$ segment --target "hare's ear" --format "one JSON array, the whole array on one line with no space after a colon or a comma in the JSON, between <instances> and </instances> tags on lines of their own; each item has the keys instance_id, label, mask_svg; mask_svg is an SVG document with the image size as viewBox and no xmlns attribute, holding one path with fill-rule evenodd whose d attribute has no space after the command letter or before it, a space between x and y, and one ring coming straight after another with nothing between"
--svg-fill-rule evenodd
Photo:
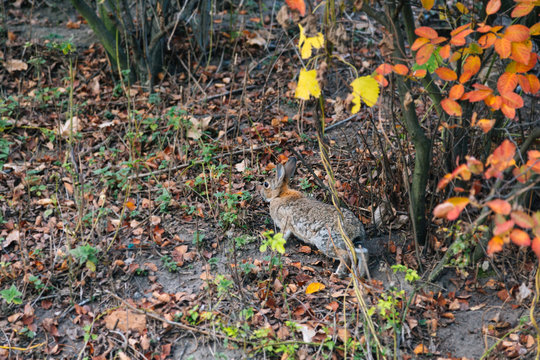
<instances>
[{"instance_id":1,"label":"hare's ear","mask_svg":"<svg viewBox=\"0 0 540 360\"><path fill-rule=\"evenodd\" d=\"M296 157L290 157L288 161L285 165L284 167L285 171L285 175L287 179L291 179L294 175L296 167L297 160Z\"/></svg>"},{"instance_id":2,"label":"hare's ear","mask_svg":"<svg viewBox=\"0 0 540 360\"><path fill-rule=\"evenodd\" d=\"M283 165L279 164L278 164L276 168L276 184L279 185L284 181L285 177L285 171Z\"/></svg>"}]
</instances>

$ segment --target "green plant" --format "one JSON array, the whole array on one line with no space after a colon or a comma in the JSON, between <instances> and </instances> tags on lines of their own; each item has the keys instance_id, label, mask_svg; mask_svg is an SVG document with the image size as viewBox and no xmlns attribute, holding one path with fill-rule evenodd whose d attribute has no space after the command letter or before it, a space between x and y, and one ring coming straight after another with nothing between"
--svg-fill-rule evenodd
<instances>
[{"instance_id":1,"label":"green plant","mask_svg":"<svg viewBox=\"0 0 540 360\"><path fill-rule=\"evenodd\" d=\"M218 274L214 280L214 283L217 287L218 292L218 296L221 297L230 292L231 289L233 285L233 281L229 279L227 279L224 275Z\"/></svg>"},{"instance_id":2,"label":"green plant","mask_svg":"<svg viewBox=\"0 0 540 360\"><path fill-rule=\"evenodd\" d=\"M42 282L40 278L34 275L30 275L28 280L29 280L30 283L32 283L36 290L40 290L44 288L45 286Z\"/></svg>"},{"instance_id":3,"label":"green plant","mask_svg":"<svg viewBox=\"0 0 540 360\"><path fill-rule=\"evenodd\" d=\"M76 247L75 249L70 250L71 255L78 261L80 265L85 264L87 268L91 271L96 272L96 265L98 260L96 255L100 250L88 244L85 245Z\"/></svg>"},{"instance_id":4,"label":"green plant","mask_svg":"<svg viewBox=\"0 0 540 360\"><path fill-rule=\"evenodd\" d=\"M205 237L205 234L200 233L199 231L195 231L193 235L193 239L192 243L198 248L200 248L202 245L203 241Z\"/></svg>"},{"instance_id":5,"label":"green plant","mask_svg":"<svg viewBox=\"0 0 540 360\"><path fill-rule=\"evenodd\" d=\"M30 192L35 194L37 196L41 196L42 194L46 189L46 185L41 184L39 185L35 185L30 187Z\"/></svg>"},{"instance_id":6,"label":"green plant","mask_svg":"<svg viewBox=\"0 0 540 360\"><path fill-rule=\"evenodd\" d=\"M93 334L92 331L92 325L88 324L83 327L84 333L85 331L84 337L84 341L87 342L90 340L97 340L98 336L97 334Z\"/></svg>"},{"instance_id":7,"label":"green plant","mask_svg":"<svg viewBox=\"0 0 540 360\"><path fill-rule=\"evenodd\" d=\"M162 212L167 212L168 208L169 205L172 199L171 195L167 189L163 187L161 191L161 195L157 197L156 201L159 205L161 213Z\"/></svg>"},{"instance_id":8,"label":"green plant","mask_svg":"<svg viewBox=\"0 0 540 360\"><path fill-rule=\"evenodd\" d=\"M260 252L266 252L269 246L272 251L277 252L282 255L285 253L285 248L284 248L286 241L282 233L274 234L274 230L264 231L263 236L264 236L263 243L260 247Z\"/></svg>"},{"instance_id":9,"label":"green plant","mask_svg":"<svg viewBox=\"0 0 540 360\"><path fill-rule=\"evenodd\" d=\"M11 288L0 291L0 296L9 304L13 303L16 304L22 304L22 293L18 291L18 289L12 283Z\"/></svg>"},{"instance_id":10,"label":"green plant","mask_svg":"<svg viewBox=\"0 0 540 360\"><path fill-rule=\"evenodd\" d=\"M163 265L169 272L173 273L177 271L178 269L177 263L168 255L165 255L161 257L161 262L162 260Z\"/></svg>"}]
</instances>

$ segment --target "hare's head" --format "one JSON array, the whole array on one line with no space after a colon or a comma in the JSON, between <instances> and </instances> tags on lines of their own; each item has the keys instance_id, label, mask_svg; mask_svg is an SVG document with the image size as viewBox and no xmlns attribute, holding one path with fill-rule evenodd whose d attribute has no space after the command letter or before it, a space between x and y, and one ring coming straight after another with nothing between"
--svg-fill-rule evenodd
<instances>
[{"instance_id":1,"label":"hare's head","mask_svg":"<svg viewBox=\"0 0 540 360\"><path fill-rule=\"evenodd\" d=\"M276 170L276 174L274 179L270 179L270 178L263 182L261 190L261 194L264 199L269 202L273 199L286 196L289 191L288 184L289 180L293 177L295 171L296 165L296 157L291 157L284 166L280 164L277 165Z\"/></svg>"}]
</instances>

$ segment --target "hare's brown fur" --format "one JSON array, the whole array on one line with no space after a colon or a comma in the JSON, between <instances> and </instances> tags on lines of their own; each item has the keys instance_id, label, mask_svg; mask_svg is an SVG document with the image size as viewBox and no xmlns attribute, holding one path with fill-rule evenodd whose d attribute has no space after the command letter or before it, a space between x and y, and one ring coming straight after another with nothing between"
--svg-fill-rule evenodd
<instances>
[{"instance_id":1,"label":"hare's brown fur","mask_svg":"<svg viewBox=\"0 0 540 360\"><path fill-rule=\"evenodd\" d=\"M296 163L296 158L290 158L285 166L279 164L276 169L276 178L272 181L265 182L261 194L270 204L270 214L274 222L280 229L286 239L292 234L304 242L314 245L322 252L329 257L340 260L340 265L337 272L343 274L345 267L350 265L350 257L348 249L342 237L339 227L339 212L335 207L305 196L304 194L288 187L288 181L294 174ZM365 232L362 224L352 212L346 209L341 209L343 230L351 240L358 240L363 241L365 237ZM356 252L359 258L364 258L366 250L357 248ZM359 262L360 275L365 268L363 263Z\"/></svg>"}]
</instances>

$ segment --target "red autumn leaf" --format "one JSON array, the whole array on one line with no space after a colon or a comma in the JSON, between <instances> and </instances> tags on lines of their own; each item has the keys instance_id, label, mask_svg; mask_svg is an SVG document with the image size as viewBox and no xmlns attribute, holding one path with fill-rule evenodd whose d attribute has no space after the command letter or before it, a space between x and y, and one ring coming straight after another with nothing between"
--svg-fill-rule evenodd
<instances>
[{"instance_id":1,"label":"red autumn leaf","mask_svg":"<svg viewBox=\"0 0 540 360\"><path fill-rule=\"evenodd\" d=\"M297 10L300 14L301 16L305 16L306 6L304 0L286 0L287 5L288 5L291 10Z\"/></svg>"},{"instance_id":2,"label":"red autumn leaf","mask_svg":"<svg viewBox=\"0 0 540 360\"><path fill-rule=\"evenodd\" d=\"M467 164L467 166L470 172L476 175L482 174L483 170L483 163L475 158L471 156L466 156Z\"/></svg>"},{"instance_id":3,"label":"red autumn leaf","mask_svg":"<svg viewBox=\"0 0 540 360\"><path fill-rule=\"evenodd\" d=\"M442 80L449 81L453 81L457 79L457 74L452 70L446 67L440 67L436 69L435 72Z\"/></svg>"},{"instance_id":4,"label":"red autumn leaf","mask_svg":"<svg viewBox=\"0 0 540 360\"><path fill-rule=\"evenodd\" d=\"M437 186L437 191L439 191L445 188L453 179L453 178L452 174L447 174L442 178L441 178ZM440 217L442 216L437 216L434 210L434 214L436 217ZM442 209L439 209L439 211L442 211Z\"/></svg>"},{"instance_id":5,"label":"red autumn leaf","mask_svg":"<svg viewBox=\"0 0 540 360\"><path fill-rule=\"evenodd\" d=\"M522 165L521 167L517 167L513 169L513 174L517 181L521 183L525 183L530 179L532 175L526 165Z\"/></svg>"},{"instance_id":6,"label":"red autumn leaf","mask_svg":"<svg viewBox=\"0 0 540 360\"><path fill-rule=\"evenodd\" d=\"M487 206L489 206L491 210L495 212L496 213L506 215L510 214L511 209L511 205L506 201L501 199L496 199L487 203Z\"/></svg>"},{"instance_id":7,"label":"red autumn leaf","mask_svg":"<svg viewBox=\"0 0 540 360\"><path fill-rule=\"evenodd\" d=\"M514 244L518 245L519 246L528 246L532 243L531 242L529 235L524 231L519 229L513 229L510 234L510 238Z\"/></svg>"},{"instance_id":8,"label":"red autumn leaf","mask_svg":"<svg viewBox=\"0 0 540 360\"><path fill-rule=\"evenodd\" d=\"M494 14L500 9L501 5L501 0L490 0L486 6L486 8L485 10L487 15L491 15Z\"/></svg>"},{"instance_id":9,"label":"red autumn leaf","mask_svg":"<svg viewBox=\"0 0 540 360\"><path fill-rule=\"evenodd\" d=\"M502 95L504 94L513 92L516 87L518 83L518 78L516 74L515 73L511 73L505 72L499 78L497 82L497 88L500 94Z\"/></svg>"},{"instance_id":10,"label":"red autumn leaf","mask_svg":"<svg viewBox=\"0 0 540 360\"><path fill-rule=\"evenodd\" d=\"M440 55L442 59L447 59L451 56L450 55L451 46L448 44L443 46L439 48L439 55Z\"/></svg>"},{"instance_id":11,"label":"red autumn leaf","mask_svg":"<svg viewBox=\"0 0 540 360\"><path fill-rule=\"evenodd\" d=\"M529 28L526 26L519 24L515 24L507 27L504 36L505 39L512 42L522 42L528 40L530 35L529 32Z\"/></svg>"},{"instance_id":12,"label":"red autumn leaf","mask_svg":"<svg viewBox=\"0 0 540 360\"><path fill-rule=\"evenodd\" d=\"M416 56L416 61L418 65L422 65L426 63L429 59L431 56L434 50L434 45L432 44L426 44L417 51Z\"/></svg>"},{"instance_id":13,"label":"red autumn leaf","mask_svg":"<svg viewBox=\"0 0 540 360\"><path fill-rule=\"evenodd\" d=\"M539 260L540 258L540 237L535 237L532 241L532 243L531 248L536 255Z\"/></svg>"},{"instance_id":14,"label":"red autumn leaf","mask_svg":"<svg viewBox=\"0 0 540 360\"><path fill-rule=\"evenodd\" d=\"M460 105L455 101L447 98L441 101L441 105L444 110L448 115L453 116L458 116L458 117L462 115L462 109Z\"/></svg>"},{"instance_id":15,"label":"red autumn leaf","mask_svg":"<svg viewBox=\"0 0 540 360\"><path fill-rule=\"evenodd\" d=\"M533 218L523 211L517 210L512 212L510 215L513 221L519 226L525 229L529 229L533 227L534 226L534 222Z\"/></svg>"},{"instance_id":16,"label":"red autumn leaf","mask_svg":"<svg viewBox=\"0 0 540 360\"><path fill-rule=\"evenodd\" d=\"M393 66L393 71L398 74L404 76L408 74L409 70L406 65L402 64L397 64Z\"/></svg>"},{"instance_id":17,"label":"red autumn leaf","mask_svg":"<svg viewBox=\"0 0 540 360\"><path fill-rule=\"evenodd\" d=\"M453 100L457 100L461 98L461 97L464 93L464 86L461 84L456 84L450 89L449 94L449 98Z\"/></svg>"},{"instance_id":18,"label":"red autumn leaf","mask_svg":"<svg viewBox=\"0 0 540 360\"><path fill-rule=\"evenodd\" d=\"M514 157L516 149L515 145L506 138L501 145L495 149L491 155L488 158L486 162L487 165L491 165L495 170L502 171L506 170L510 166L515 164Z\"/></svg>"},{"instance_id":19,"label":"red autumn leaf","mask_svg":"<svg viewBox=\"0 0 540 360\"><path fill-rule=\"evenodd\" d=\"M494 44L495 46L495 50L502 59L504 59L508 58L511 54L511 42L505 38L497 38Z\"/></svg>"},{"instance_id":20,"label":"red autumn leaf","mask_svg":"<svg viewBox=\"0 0 540 360\"><path fill-rule=\"evenodd\" d=\"M502 223L496 225L493 231L493 234L496 236L506 233L511 230L514 226L515 224L513 220L509 220Z\"/></svg>"},{"instance_id":21,"label":"red autumn leaf","mask_svg":"<svg viewBox=\"0 0 540 360\"><path fill-rule=\"evenodd\" d=\"M514 42L511 45L511 54L510 58L515 61L519 63L526 64L528 64L530 59L532 47L532 44L529 40L528 44L524 43L520 43Z\"/></svg>"},{"instance_id":22,"label":"red autumn leaf","mask_svg":"<svg viewBox=\"0 0 540 360\"><path fill-rule=\"evenodd\" d=\"M447 202L445 202L438 205L434 208L433 213L434 217L441 218L445 218L447 215L454 207L453 205ZM445 185L441 187L441 188L445 186L446 184Z\"/></svg>"},{"instance_id":23,"label":"red autumn leaf","mask_svg":"<svg viewBox=\"0 0 540 360\"><path fill-rule=\"evenodd\" d=\"M522 2L517 4L511 14L512 19L513 18L526 16L527 15L534 9L535 5L533 2Z\"/></svg>"},{"instance_id":24,"label":"red autumn leaf","mask_svg":"<svg viewBox=\"0 0 540 360\"><path fill-rule=\"evenodd\" d=\"M478 43L483 49L486 49L492 46L494 46L493 45L497 39L496 35L492 33L487 33L479 38Z\"/></svg>"},{"instance_id":25,"label":"red autumn leaf","mask_svg":"<svg viewBox=\"0 0 540 360\"><path fill-rule=\"evenodd\" d=\"M540 174L540 151L536 150L531 150L527 152L528 156L528 160L526 164L531 170L539 174Z\"/></svg>"},{"instance_id":26,"label":"red autumn leaf","mask_svg":"<svg viewBox=\"0 0 540 360\"><path fill-rule=\"evenodd\" d=\"M488 243L487 249L487 253L488 255L492 255L497 252L499 252L502 250L504 242L503 239L497 236L494 236Z\"/></svg>"},{"instance_id":27,"label":"red autumn leaf","mask_svg":"<svg viewBox=\"0 0 540 360\"><path fill-rule=\"evenodd\" d=\"M415 34L419 37L423 37L429 39L434 39L438 37L438 32L433 29L430 27L424 26L415 29Z\"/></svg>"}]
</instances>

